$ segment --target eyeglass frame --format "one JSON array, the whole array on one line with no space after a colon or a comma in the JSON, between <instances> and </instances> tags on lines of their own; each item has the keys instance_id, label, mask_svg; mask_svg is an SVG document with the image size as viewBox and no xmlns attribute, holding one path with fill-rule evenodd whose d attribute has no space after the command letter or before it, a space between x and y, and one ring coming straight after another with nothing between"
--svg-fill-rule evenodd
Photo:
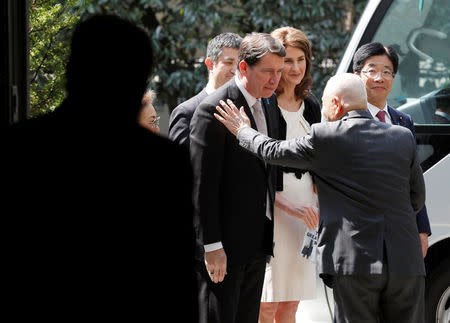
<instances>
[{"instance_id":1,"label":"eyeglass frame","mask_svg":"<svg viewBox=\"0 0 450 323\"><path fill-rule=\"evenodd\" d=\"M155 116L157 117L153 120L148 122L150 123L148 124L150 124L152 128L157 128L159 126L160 120L160 116Z\"/></svg>"},{"instance_id":2,"label":"eyeglass frame","mask_svg":"<svg viewBox=\"0 0 450 323\"><path fill-rule=\"evenodd\" d=\"M395 78L395 73L394 73L390 71L384 70L386 71L375 71L369 72L371 71L365 71L361 70L362 74L363 72L365 76L372 79L376 78L380 73L381 75L381 77L386 80L390 80ZM375 73L373 72L377 73L373 76L368 75L368 73ZM388 76L387 78L385 77Z\"/></svg>"}]
</instances>

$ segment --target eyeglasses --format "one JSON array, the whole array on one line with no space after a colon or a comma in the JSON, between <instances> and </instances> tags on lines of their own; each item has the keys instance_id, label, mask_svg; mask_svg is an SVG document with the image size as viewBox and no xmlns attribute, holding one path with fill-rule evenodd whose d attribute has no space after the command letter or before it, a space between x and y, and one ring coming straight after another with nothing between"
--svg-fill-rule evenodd
<instances>
[{"instance_id":1,"label":"eyeglasses","mask_svg":"<svg viewBox=\"0 0 450 323\"><path fill-rule=\"evenodd\" d=\"M388 80L390 80L394 78L395 74L387 70L383 71L377 71L373 69L370 69L366 71L362 71L360 72L364 73L367 77L375 79L380 73L382 77L382 78Z\"/></svg>"},{"instance_id":2,"label":"eyeglasses","mask_svg":"<svg viewBox=\"0 0 450 323\"><path fill-rule=\"evenodd\" d=\"M153 120L148 123L150 124L152 128L157 128L159 126L160 120L160 116L158 116Z\"/></svg>"}]
</instances>

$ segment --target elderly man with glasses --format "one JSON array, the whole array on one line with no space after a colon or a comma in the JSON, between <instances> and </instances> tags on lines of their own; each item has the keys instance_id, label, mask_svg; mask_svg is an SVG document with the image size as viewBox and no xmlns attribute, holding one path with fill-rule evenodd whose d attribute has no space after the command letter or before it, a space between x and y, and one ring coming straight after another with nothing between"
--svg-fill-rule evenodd
<instances>
[{"instance_id":1,"label":"elderly man with glasses","mask_svg":"<svg viewBox=\"0 0 450 323\"><path fill-rule=\"evenodd\" d=\"M157 115L156 110L153 105L153 101L154 101L156 97L156 93L152 90L148 89L144 95L142 101L142 106L139 114L138 121L139 125L145 128L154 133L159 133L160 131L159 125L160 121L160 116Z\"/></svg>"}]
</instances>

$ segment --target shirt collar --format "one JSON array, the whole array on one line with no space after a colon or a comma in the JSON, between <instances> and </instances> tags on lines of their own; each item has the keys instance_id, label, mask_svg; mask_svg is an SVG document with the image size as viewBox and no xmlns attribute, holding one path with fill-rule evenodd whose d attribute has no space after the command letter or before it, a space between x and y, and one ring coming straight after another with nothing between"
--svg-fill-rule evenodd
<instances>
[{"instance_id":1,"label":"shirt collar","mask_svg":"<svg viewBox=\"0 0 450 323\"><path fill-rule=\"evenodd\" d=\"M374 118L376 115L380 110L379 108L375 106L368 102L367 103L367 107L370 112L371 113ZM387 102L382 110L388 113L387 106Z\"/></svg>"},{"instance_id":2,"label":"shirt collar","mask_svg":"<svg viewBox=\"0 0 450 323\"><path fill-rule=\"evenodd\" d=\"M375 120L379 120L378 119L376 116L376 115L380 110L379 108L375 106L368 102L367 103L367 107L370 113ZM388 123L392 123L391 118L388 109L387 101L383 109L380 109L386 112L385 113L385 119L388 120Z\"/></svg>"},{"instance_id":3,"label":"shirt collar","mask_svg":"<svg viewBox=\"0 0 450 323\"><path fill-rule=\"evenodd\" d=\"M371 113L367 110L351 110L341 119L344 120L355 118L371 118Z\"/></svg>"},{"instance_id":4,"label":"shirt collar","mask_svg":"<svg viewBox=\"0 0 450 323\"><path fill-rule=\"evenodd\" d=\"M215 90L215 89L212 84L208 83L205 88L205 90L207 94L208 95L212 94Z\"/></svg>"},{"instance_id":5,"label":"shirt collar","mask_svg":"<svg viewBox=\"0 0 450 323\"><path fill-rule=\"evenodd\" d=\"M257 100L257 98L253 97L245 88L239 78L238 74L236 74L235 77L235 81L239 89L244 96L249 106L249 107L253 107Z\"/></svg>"}]
</instances>

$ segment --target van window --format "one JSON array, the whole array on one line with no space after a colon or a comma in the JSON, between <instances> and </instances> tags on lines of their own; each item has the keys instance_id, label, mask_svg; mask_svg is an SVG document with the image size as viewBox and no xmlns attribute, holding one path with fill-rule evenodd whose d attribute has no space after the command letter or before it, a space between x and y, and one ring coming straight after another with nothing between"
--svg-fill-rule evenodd
<instances>
[{"instance_id":1,"label":"van window","mask_svg":"<svg viewBox=\"0 0 450 323\"><path fill-rule=\"evenodd\" d=\"M450 6L448 0L442 0L412 1L400 0L393 2L380 24L373 38L372 42L380 42L396 49L399 57L399 68L394 80L392 90L388 98L388 104L412 116L417 129L422 125L428 125L428 134L418 131L419 156L424 170L431 166L450 152L450 19Z\"/></svg>"},{"instance_id":2,"label":"van window","mask_svg":"<svg viewBox=\"0 0 450 323\"><path fill-rule=\"evenodd\" d=\"M446 96L448 101L448 90L441 93L443 89L449 88L450 78L449 72L450 68L450 19L450 7L447 0L409 1L394 1L383 19L373 39L374 42L378 41L391 46L395 48L399 56L399 69L394 82L392 91L388 99L390 105L397 108L401 106L417 105L417 100L423 98L430 105L440 103ZM416 123L425 124L434 124L433 117L435 106L431 106L428 111L410 111ZM430 102L430 96L439 97L438 102Z\"/></svg>"}]
</instances>

